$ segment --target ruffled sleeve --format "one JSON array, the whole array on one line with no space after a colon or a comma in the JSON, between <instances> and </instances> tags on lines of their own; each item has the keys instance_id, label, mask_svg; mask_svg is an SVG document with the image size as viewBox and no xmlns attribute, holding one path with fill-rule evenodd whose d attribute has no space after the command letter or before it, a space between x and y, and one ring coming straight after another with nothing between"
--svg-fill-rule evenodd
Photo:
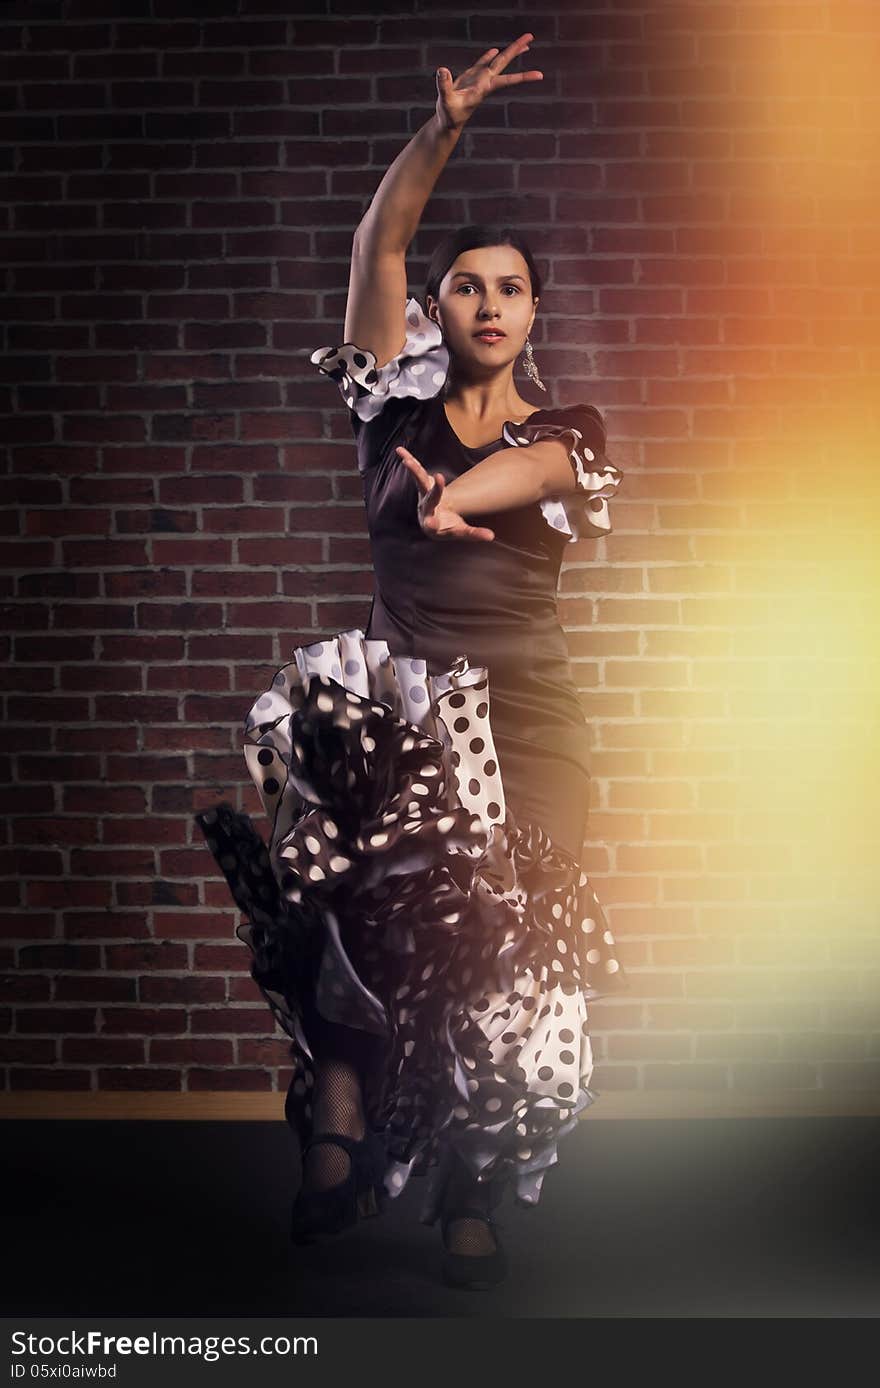
<instances>
[{"instance_id":1,"label":"ruffled sleeve","mask_svg":"<svg viewBox=\"0 0 880 1388\"><path fill-rule=\"evenodd\" d=\"M425 399L436 395L446 381L449 364L449 354L439 326L426 315L415 298L408 298L405 309L406 340L401 352L378 369L373 351L352 343L318 348L311 353L310 360L320 370L337 381L345 403L358 419L366 422L376 417L389 399L407 397Z\"/></svg>"},{"instance_id":2,"label":"ruffled sleeve","mask_svg":"<svg viewBox=\"0 0 880 1388\"><path fill-rule=\"evenodd\" d=\"M523 425L510 421L504 424L503 439L510 446L525 446L546 438L561 438L567 443L571 465L578 489L558 499L546 499L540 503L540 510L547 524L570 542L583 538L597 538L612 532L608 502L615 495L624 473L605 456L606 430L602 416L595 406L580 404L568 407L536 411Z\"/></svg>"}]
</instances>

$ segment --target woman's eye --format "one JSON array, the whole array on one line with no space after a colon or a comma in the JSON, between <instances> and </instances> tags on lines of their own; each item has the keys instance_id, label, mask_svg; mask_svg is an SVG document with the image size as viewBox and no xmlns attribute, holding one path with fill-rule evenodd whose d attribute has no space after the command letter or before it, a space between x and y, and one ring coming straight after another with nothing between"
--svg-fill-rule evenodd
<instances>
[{"instance_id":1,"label":"woman's eye","mask_svg":"<svg viewBox=\"0 0 880 1388\"><path fill-rule=\"evenodd\" d=\"M460 294L464 289L475 288L477 286L468 283L460 285L458 291ZM519 294L519 290L517 286L510 284L502 287L513 290L514 294Z\"/></svg>"}]
</instances>

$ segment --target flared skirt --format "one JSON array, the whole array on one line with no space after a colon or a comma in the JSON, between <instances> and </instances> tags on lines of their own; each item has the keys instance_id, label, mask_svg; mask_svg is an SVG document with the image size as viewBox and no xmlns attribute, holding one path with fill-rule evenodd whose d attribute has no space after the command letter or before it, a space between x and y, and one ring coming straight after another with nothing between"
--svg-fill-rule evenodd
<instances>
[{"instance_id":1,"label":"flared skirt","mask_svg":"<svg viewBox=\"0 0 880 1388\"><path fill-rule=\"evenodd\" d=\"M245 724L244 758L268 820L268 843L246 815L224 801L195 817L245 919L236 932L251 951L251 975L289 1039L293 1073L285 1112L303 1142L310 1133L315 1060L303 1020L306 1012L367 1034L382 1057L365 1097L369 1125L384 1134L387 1153L386 1190L397 1196L413 1174L429 1176L420 1218L430 1224L438 1217L441 1180L453 1148L481 1181L510 1176L518 1203L537 1205L545 1171L558 1160L558 1143L596 1096L586 1003L629 986L606 917L579 859L555 843L538 821L516 817L505 799L503 773L492 734L490 675L461 655L442 674L429 674L424 658L391 654L386 642L353 629L297 649L251 706Z\"/></svg>"}]
</instances>

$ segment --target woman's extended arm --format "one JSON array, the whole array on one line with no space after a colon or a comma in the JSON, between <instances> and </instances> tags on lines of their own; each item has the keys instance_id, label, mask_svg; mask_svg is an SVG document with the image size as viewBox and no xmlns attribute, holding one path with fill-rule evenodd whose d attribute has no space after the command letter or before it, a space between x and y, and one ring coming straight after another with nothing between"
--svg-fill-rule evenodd
<instances>
[{"instance_id":1,"label":"woman's extended arm","mask_svg":"<svg viewBox=\"0 0 880 1388\"><path fill-rule=\"evenodd\" d=\"M575 488L567 444L561 439L545 439L524 447L505 448L487 456L447 484L441 473L430 474L407 448L398 445L396 452L421 487L420 516L423 526L439 538L494 539L494 532L490 528L470 525L466 518L521 508L555 495L567 494Z\"/></svg>"},{"instance_id":2,"label":"woman's extended arm","mask_svg":"<svg viewBox=\"0 0 880 1388\"><path fill-rule=\"evenodd\" d=\"M464 127L448 124L441 115L438 108L396 157L384 175L354 235L354 248L368 254L404 254L416 232L424 209L438 179L459 139Z\"/></svg>"},{"instance_id":3,"label":"woman's extended arm","mask_svg":"<svg viewBox=\"0 0 880 1388\"><path fill-rule=\"evenodd\" d=\"M400 352L407 336L404 318L407 283L405 254L435 183L457 142L462 129L444 125L436 111L392 162L354 235L343 339L373 352L379 368Z\"/></svg>"},{"instance_id":4,"label":"woman's extended arm","mask_svg":"<svg viewBox=\"0 0 880 1388\"><path fill-rule=\"evenodd\" d=\"M475 516L493 511L504 511L528 505L574 489L568 446L562 439L547 439L522 447L503 448L476 463L444 487L444 501L462 515Z\"/></svg>"},{"instance_id":5,"label":"woman's extended arm","mask_svg":"<svg viewBox=\"0 0 880 1388\"><path fill-rule=\"evenodd\" d=\"M381 253L406 251L417 230L425 205L469 118L487 95L494 90L527 81L542 80L540 71L502 75L504 67L529 48L534 34L524 33L503 51L490 48L454 81L448 69L440 67L436 74L438 95L435 112L390 165L355 233L355 242L363 248Z\"/></svg>"},{"instance_id":6,"label":"woman's extended arm","mask_svg":"<svg viewBox=\"0 0 880 1388\"><path fill-rule=\"evenodd\" d=\"M534 35L526 32L502 51L491 48L455 80L446 68L438 69L436 79L438 94L435 112L397 156L384 175L354 235L344 333L345 340L374 352L379 367L399 352L405 339L403 316L406 294L405 253L417 230L426 203L467 122L481 101L493 90L526 81L543 80L539 71L505 75L502 70L511 60L527 50Z\"/></svg>"}]
</instances>

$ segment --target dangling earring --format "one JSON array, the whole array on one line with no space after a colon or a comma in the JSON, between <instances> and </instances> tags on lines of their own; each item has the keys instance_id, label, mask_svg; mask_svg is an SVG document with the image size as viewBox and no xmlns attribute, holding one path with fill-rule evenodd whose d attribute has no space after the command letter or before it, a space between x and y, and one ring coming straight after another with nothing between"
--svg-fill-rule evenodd
<instances>
[{"instance_id":1,"label":"dangling earring","mask_svg":"<svg viewBox=\"0 0 880 1388\"><path fill-rule=\"evenodd\" d=\"M525 370L530 379L541 389L546 392L546 387L540 378L537 366L534 359L532 344L527 336L525 344Z\"/></svg>"}]
</instances>

